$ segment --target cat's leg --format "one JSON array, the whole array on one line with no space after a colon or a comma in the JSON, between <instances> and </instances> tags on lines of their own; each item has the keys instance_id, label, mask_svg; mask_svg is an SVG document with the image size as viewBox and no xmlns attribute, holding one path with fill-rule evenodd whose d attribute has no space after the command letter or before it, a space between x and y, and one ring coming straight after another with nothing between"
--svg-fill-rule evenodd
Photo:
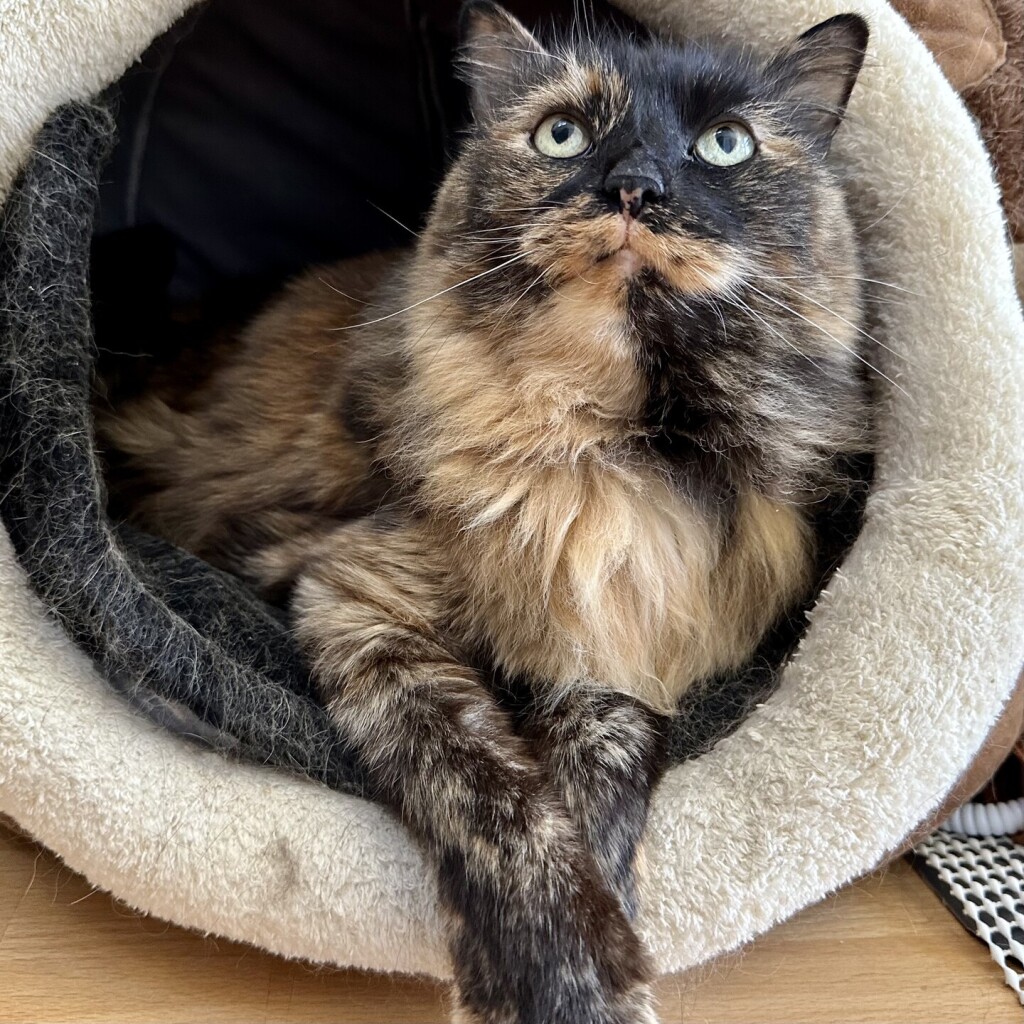
<instances>
[{"instance_id":1,"label":"cat's leg","mask_svg":"<svg viewBox=\"0 0 1024 1024\"><path fill-rule=\"evenodd\" d=\"M441 632L449 598L442 554L432 550L414 525L362 520L342 526L308 561L297 583L294 603L300 640L312 660L315 678L333 718L356 748L376 797L393 809L419 840L436 872L456 979L456 1020L478 1024L645 1024L654 1021L648 988L650 970L646 954L612 893L608 890L545 774L496 702Z\"/></svg>"},{"instance_id":2,"label":"cat's leg","mask_svg":"<svg viewBox=\"0 0 1024 1024\"><path fill-rule=\"evenodd\" d=\"M577 684L540 697L529 704L521 723L521 731L548 772L607 886L616 894L625 913L632 921L637 911L636 865L652 792L665 767L669 717L658 713L640 701L619 692L592 685Z\"/></svg>"},{"instance_id":3,"label":"cat's leg","mask_svg":"<svg viewBox=\"0 0 1024 1024\"><path fill-rule=\"evenodd\" d=\"M522 730L536 756L544 763L577 829L602 872L605 882L618 896L630 920L635 917L637 896L635 866L647 817L651 794L665 768L669 718L633 697L597 685L579 684L541 695L528 706L522 721Z\"/></svg>"}]
</instances>

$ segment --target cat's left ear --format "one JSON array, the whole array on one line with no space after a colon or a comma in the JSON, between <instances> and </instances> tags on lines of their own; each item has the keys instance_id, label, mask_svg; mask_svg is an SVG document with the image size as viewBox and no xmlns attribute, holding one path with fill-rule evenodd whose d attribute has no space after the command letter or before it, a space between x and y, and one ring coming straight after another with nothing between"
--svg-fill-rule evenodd
<instances>
[{"instance_id":1,"label":"cat's left ear","mask_svg":"<svg viewBox=\"0 0 1024 1024\"><path fill-rule=\"evenodd\" d=\"M827 153L832 139L844 116L847 104L864 61L869 35L868 23L857 14L838 15L818 24L800 36L769 63L768 72L776 81L790 121L803 134L807 135L821 155Z\"/></svg>"},{"instance_id":2,"label":"cat's left ear","mask_svg":"<svg viewBox=\"0 0 1024 1024\"><path fill-rule=\"evenodd\" d=\"M549 53L529 30L513 15L498 4L487 0L470 0L463 6L460 20L461 54L459 62L460 76L470 85L472 110L478 119L487 120L502 106L514 100L521 90L524 74L528 73L532 65L550 57Z\"/></svg>"}]
</instances>

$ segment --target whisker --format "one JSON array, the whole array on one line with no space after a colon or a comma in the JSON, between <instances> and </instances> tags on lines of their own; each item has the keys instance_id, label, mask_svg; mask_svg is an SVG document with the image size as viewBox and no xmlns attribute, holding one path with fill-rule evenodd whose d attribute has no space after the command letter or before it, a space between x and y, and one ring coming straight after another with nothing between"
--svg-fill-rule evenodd
<instances>
[{"instance_id":1,"label":"whisker","mask_svg":"<svg viewBox=\"0 0 1024 1024\"><path fill-rule=\"evenodd\" d=\"M908 365L915 367L920 365L918 361L886 344L833 310L809 296L805 295L791 285L784 285L789 289L805 300L812 303L855 330L865 338L891 354L896 358L904 360ZM967 390L961 387L954 382L948 381L947 386L963 394L967 394Z\"/></svg>"},{"instance_id":2,"label":"whisker","mask_svg":"<svg viewBox=\"0 0 1024 1024\"><path fill-rule=\"evenodd\" d=\"M508 317L516 307L526 296L548 273L548 268L544 268L530 283L525 290L516 297L501 316L492 333L492 335L501 329Z\"/></svg>"},{"instance_id":3,"label":"whisker","mask_svg":"<svg viewBox=\"0 0 1024 1024\"><path fill-rule=\"evenodd\" d=\"M544 205L521 207L486 207L467 204L466 208L475 210L491 214L498 213L533 212L552 210L560 208L562 204L552 202Z\"/></svg>"},{"instance_id":4,"label":"whisker","mask_svg":"<svg viewBox=\"0 0 1024 1024\"><path fill-rule=\"evenodd\" d=\"M385 210L369 199L365 199L366 202L377 211L416 238L420 237L420 233L411 228L396 217Z\"/></svg>"},{"instance_id":5,"label":"whisker","mask_svg":"<svg viewBox=\"0 0 1024 1024\"><path fill-rule=\"evenodd\" d=\"M824 278L828 280L851 280L880 286L904 293L917 298L927 298L924 294L884 281L859 275L807 274L803 275L757 275L759 279L770 281L799 280L812 281Z\"/></svg>"},{"instance_id":6,"label":"whisker","mask_svg":"<svg viewBox=\"0 0 1024 1024\"><path fill-rule=\"evenodd\" d=\"M717 300L723 301L750 314L766 329L808 362L824 375L825 371L821 365L796 345L736 294L727 292L717 292L710 300L722 324L723 331L727 336L726 320L717 304ZM693 268L709 287L714 285L713 279L699 267Z\"/></svg>"},{"instance_id":7,"label":"whisker","mask_svg":"<svg viewBox=\"0 0 1024 1024\"><path fill-rule=\"evenodd\" d=\"M873 284L907 294L919 298L927 298L924 294L893 284L893 283L856 275L827 275L836 280L856 280L865 283Z\"/></svg>"},{"instance_id":8,"label":"whisker","mask_svg":"<svg viewBox=\"0 0 1024 1024\"><path fill-rule=\"evenodd\" d=\"M755 318L761 325L824 375L826 371L820 364L796 345L759 313L737 296L732 296L720 293L717 297L745 311Z\"/></svg>"},{"instance_id":9,"label":"whisker","mask_svg":"<svg viewBox=\"0 0 1024 1024\"><path fill-rule=\"evenodd\" d=\"M483 259L487 260L499 258L510 255L513 250L518 247L518 240L498 240L493 242L485 240L462 240L459 245L466 247L472 246L478 249L483 249L485 254L480 256L474 256L474 259Z\"/></svg>"},{"instance_id":10,"label":"whisker","mask_svg":"<svg viewBox=\"0 0 1024 1024\"><path fill-rule=\"evenodd\" d=\"M511 264L527 257L531 254L527 252L519 254L493 267L483 271L455 284L393 312L380 317L359 323L335 328L328 328L328 330L336 332L349 330L368 326L385 321L409 311L450 292L498 271Z\"/></svg>"},{"instance_id":11,"label":"whisker","mask_svg":"<svg viewBox=\"0 0 1024 1024\"><path fill-rule=\"evenodd\" d=\"M532 226L534 222L521 222L523 223L501 225L489 228L479 229L462 233L459 237L470 237L480 235L491 234L498 232L511 231L516 229L525 228Z\"/></svg>"},{"instance_id":12,"label":"whisker","mask_svg":"<svg viewBox=\"0 0 1024 1024\"><path fill-rule=\"evenodd\" d=\"M434 351L427 364L426 368L430 369L442 350L451 340L452 335L446 332L440 340L434 347ZM417 340L417 347L421 344L427 333L432 330L434 326L443 314L447 308L448 303L445 303L434 318L429 323L424 329Z\"/></svg>"},{"instance_id":13,"label":"whisker","mask_svg":"<svg viewBox=\"0 0 1024 1024\"><path fill-rule=\"evenodd\" d=\"M898 351L876 338L856 324L850 321L833 310L829 307L791 285L785 283L783 287L828 313L843 323L852 328L868 340L890 353L895 357L911 361L906 355Z\"/></svg>"},{"instance_id":14,"label":"whisker","mask_svg":"<svg viewBox=\"0 0 1024 1024\"><path fill-rule=\"evenodd\" d=\"M356 302L364 306L370 304L366 299L354 296L338 288L322 277L318 275L317 280L324 285L337 294L351 301Z\"/></svg>"},{"instance_id":15,"label":"whisker","mask_svg":"<svg viewBox=\"0 0 1024 1024\"><path fill-rule=\"evenodd\" d=\"M511 238L477 239L462 239L457 243L461 246L473 247L477 250L483 250L489 252L493 252L502 248L519 246L521 240L517 237Z\"/></svg>"},{"instance_id":16,"label":"whisker","mask_svg":"<svg viewBox=\"0 0 1024 1024\"><path fill-rule=\"evenodd\" d=\"M853 348L847 345L809 318L800 313L787 304L767 294L748 282L746 286L769 301L802 320L829 338L884 379L907 397L911 398L908 392Z\"/></svg>"}]
</instances>

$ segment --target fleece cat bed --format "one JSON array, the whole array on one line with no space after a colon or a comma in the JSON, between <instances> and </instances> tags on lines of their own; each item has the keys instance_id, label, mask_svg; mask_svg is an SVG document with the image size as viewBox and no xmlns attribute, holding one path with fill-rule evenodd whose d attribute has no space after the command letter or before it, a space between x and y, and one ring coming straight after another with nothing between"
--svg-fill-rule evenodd
<instances>
[{"instance_id":1,"label":"fleece cat bed","mask_svg":"<svg viewBox=\"0 0 1024 1024\"><path fill-rule=\"evenodd\" d=\"M0 808L99 885L141 909L192 927L322 962L446 976L448 969L428 873L399 822L360 795L359 773L309 693L284 620L225 577L155 540L107 523L93 457L87 407L91 343L87 273L96 186L112 127L106 110L89 102L189 5L185 0L67 4L45 0L8 11L0 43L0 191L6 196L0 256L4 534L0 550ZM885 283L870 355L892 382L880 388L877 465L862 532L812 612L810 629L770 697L757 678L731 681L724 697L752 705L741 724L709 749L671 768L657 793L648 832L642 927L663 970L680 970L738 945L882 861L938 813L987 742L1007 750L1012 737L991 738L1013 694L1024 653L1024 335L992 172L976 128L921 43L886 3L772 2L630 0L629 12L661 30L723 33L772 45L842 9L859 9L872 24L872 51L836 146L864 221L869 277ZM176 698L237 737L239 757L200 747L136 712L115 689ZM699 750L682 717L677 745Z\"/></svg>"}]
</instances>

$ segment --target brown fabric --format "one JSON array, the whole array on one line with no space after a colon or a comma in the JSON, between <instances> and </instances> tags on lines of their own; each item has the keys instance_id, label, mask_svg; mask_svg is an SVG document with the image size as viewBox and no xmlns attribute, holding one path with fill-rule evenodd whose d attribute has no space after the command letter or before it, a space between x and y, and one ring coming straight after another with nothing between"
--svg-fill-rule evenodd
<instances>
[{"instance_id":1,"label":"brown fabric","mask_svg":"<svg viewBox=\"0 0 1024 1024\"><path fill-rule=\"evenodd\" d=\"M1000 25L1000 19L990 0L893 0L893 5L923 39L957 92L982 84L1005 61L1007 48ZM1006 0L1018 4L1020 0Z\"/></svg>"},{"instance_id":2,"label":"brown fabric","mask_svg":"<svg viewBox=\"0 0 1024 1024\"><path fill-rule=\"evenodd\" d=\"M1020 0L892 0L893 5L924 40L942 69L978 121L983 138L993 159L1013 240L1024 243L1024 2Z\"/></svg>"},{"instance_id":3,"label":"brown fabric","mask_svg":"<svg viewBox=\"0 0 1024 1024\"><path fill-rule=\"evenodd\" d=\"M984 81L965 90L963 94L964 101L978 119L983 137L994 160L1012 237L1017 242L1024 242L1024 2L1020 0L994 0L995 10L1000 19L1006 44L1006 61Z\"/></svg>"},{"instance_id":4,"label":"brown fabric","mask_svg":"<svg viewBox=\"0 0 1024 1024\"><path fill-rule=\"evenodd\" d=\"M905 853L932 832L954 811L965 803L985 785L1014 748L1024 731L1024 671L999 718L972 762L935 812L912 832L901 846L893 852L890 859Z\"/></svg>"}]
</instances>

